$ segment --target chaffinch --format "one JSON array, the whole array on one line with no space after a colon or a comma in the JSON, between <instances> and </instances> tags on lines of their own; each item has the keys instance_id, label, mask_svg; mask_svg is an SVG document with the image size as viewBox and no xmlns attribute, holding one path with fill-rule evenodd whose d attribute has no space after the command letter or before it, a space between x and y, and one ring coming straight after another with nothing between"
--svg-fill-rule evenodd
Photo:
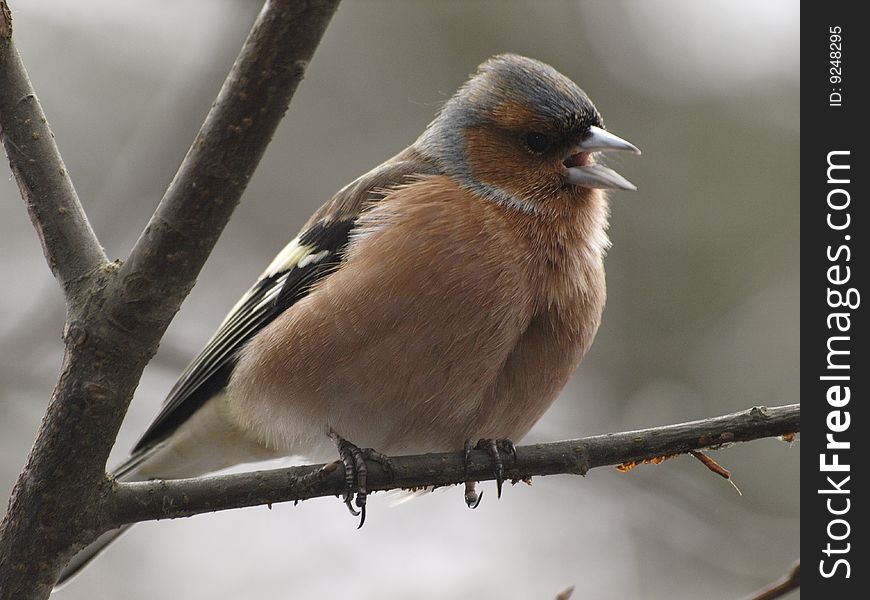
<instances>
[{"instance_id":1,"label":"chaffinch","mask_svg":"<svg viewBox=\"0 0 870 600\"><path fill-rule=\"evenodd\" d=\"M247 462L292 455L320 461L334 456L337 442L347 465L349 441L393 455L458 450L470 439L521 439L552 403L586 353L599 326L605 299L604 254L608 247L606 189L636 189L626 179L597 161L598 153L617 149L639 153L633 145L606 131L597 108L577 85L545 63L515 55L500 55L487 60L444 106L418 139L406 149L344 187L313 215L233 308L215 334L172 387L161 411L114 475L123 480L191 477ZM68 578L122 531L118 529L103 536L73 559L61 579ZM358 506L366 495L360 480Z\"/></svg>"}]
</instances>

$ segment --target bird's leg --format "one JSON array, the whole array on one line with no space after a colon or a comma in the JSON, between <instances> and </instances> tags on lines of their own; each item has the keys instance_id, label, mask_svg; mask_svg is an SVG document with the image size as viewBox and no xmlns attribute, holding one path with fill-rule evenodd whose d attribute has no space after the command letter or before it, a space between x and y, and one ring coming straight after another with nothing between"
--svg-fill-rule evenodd
<instances>
[{"instance_id":1,"label":"bird's leg","mask_svg":"<svg viewBox=\"0 0 870 600\"><path fill-rule=\"evenodd\" d=\"M359 448L335 434L331 432L330 436L336 444L340 460L344 466L345 478L345 491L343 497L346 506L353 516L360 516L360 511L355 510L352 503L354 493L356 488L355 484L359 474L363 472L363 478L365 478L366 469L365 464L359 453ZM357 466L361 464L361 469Z\"/></svg>"},{"instance_id":2,"label":"bird's leg","mask_svg":"<svg viewBox=\"0 0 870 600\"><path fill-rule=\"evenodd\" d=\"M464 497L467 507L475 510L479 505L483 496L483 491L478 495L475 488L476 486L476 482L472 480L467 480L465 483L465 492ZM467 475L468 466L470 462L471 454L473 447L471 439L466 439L464 446L464 468Z\"/></svg>"},{"instance_id":3,"label":"bird's leg","mask_svg":"<svg viewBox=\"0 0 870 600\"><path fill-rule=\"evenodd\" d=\"M366 516L366 502L368 493L367 484L368 469L366 463L366 459L379 463L392 479L394 475L393 470L389 457L371 448L360 448L331 431L329 435L335 443L345 471L345 491L343 499L346 505L353 516L360 516L359 529L363 526ZM356 494L355 502L351 503ZM359 510L354 509L354 503Z\"/></svg>"},{"instance_id":4,"label":"bird's leg","mask_svg":"<svg viewBox=\"0 0 870 600\"><path fill-rule=\"evenodd\" d=\"M479 505L483 496L483 492L477 493L476 490L476 482L472 481L465 481L465 492L464 497L467 507L475 510Z\"/></svg>"},{"instance_id":5,"label":"bird's leg","mask_svg":"<svg viewBox=\"0 0 870 600\"><path fill-rule=\"evenodd\" d=\"M504 480L504 464L500 453L509 454L516 463L516 449L514 443L508 438L494 439L487 438L478 440L477 445L472 445L472 441L467 439L464 446L464 462L466 475L471 459L471 451L475 449L487 451L492 460L497 486L497 494L500 499ZM465 481L465 502L469 508L476 508L482 499L483 493L477 494L474 481L469 480Z\"/></svg>"},{"instance_id":6,"label":"bird's leg","mask_svg":"<svg viewBox=\"0 0 870 600\"><path fill-rule=\"evenodd\" d=\"M497 497L500 499L504 480L504 466L500 452L503 452L512 456L514 463L516 462L516 449L514 443L509 439L496 439L489 438L485 439L480 439L475 447L477 449L486 451L490 456L492 460L497 486Z\"/></svg>"}]
</instances>

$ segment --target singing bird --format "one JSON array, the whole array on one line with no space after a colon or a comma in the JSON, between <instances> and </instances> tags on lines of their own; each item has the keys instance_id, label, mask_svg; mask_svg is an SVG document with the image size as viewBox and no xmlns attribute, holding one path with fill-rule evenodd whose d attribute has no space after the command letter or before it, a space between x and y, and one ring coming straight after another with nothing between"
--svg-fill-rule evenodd
<instances>
[{"instance_id":1,"label":"singing bird","mask_svg":"<svg viewBox=\"0 0 870 600\"><path fill-rule=\"evenodd\" d=\"M607 131L596 107L578 86L546 63L507 53L491 58L450 98L415 143L343 188L314 214L229 313L207 345L180 376L156 418L114 475L121 480L191 477L247 462L292 455L320 461L334 457L337 443L348 472L363 464L358 447L370 447L391 455L461 450L469 439L500 440L522 438L549 407L587 352L599 326L605 301L604 255L609 246L607 189L635 190L630 182L599 162L599 153L618 150L640 153L635 146ZM67 580L124 529L109 532L75 556L60 579ZM351 478L358 488L357 505L364 503L365 483ZM486 444L496 455L510 443Z\"/></svg>"}]
</instances>

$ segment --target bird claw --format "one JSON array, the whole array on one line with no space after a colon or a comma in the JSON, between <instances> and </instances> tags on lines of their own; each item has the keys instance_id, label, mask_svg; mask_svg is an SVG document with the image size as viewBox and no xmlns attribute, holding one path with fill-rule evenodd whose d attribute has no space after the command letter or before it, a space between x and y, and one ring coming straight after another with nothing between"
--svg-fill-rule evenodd
<instances>
[{"instance_id":1,"label":"bird claw","mask_svg":"<svg viewBox=\"0 0 870 600\"><path fill-rule=\"evenodd\" d=\"M464 499L468 508L475 509L479 506L483 496L482 491L479 496L476 491L476 481L465 481L465 488ZM464 460L463 462L465 475L467 475L469 465L471 461L471 453L473 449L472 439L466 439L464 446Z\"/></svg>"},{"instance_id":2,"label":"bird claw","mask_svg":"<svg viewBox=\"0 0 870 600\"><path fill-rule=\"evenodd\" d=\"M467 481L465 484L465 493L464 497L467 507L471 509L476 509L479 505L484 495L482 491L478 494L476 491L475 481Z\"/></svg>"},{"instance_id":3,"label":"bird claw","mask_svg":"<svg viewBox=\"0 0 870 600\"><path fill-rule=\"evenodd\" d=\"M469 465L471 461L471 453L474 448L473 444L471 439L466 439L464 445L464 474L467 475ZM472 482L466 482L466 491L468 487L468 483L474 484ZM473 484L472 489L473 491Z\"/></svg>"},{"instance_id":4,"label":"bird claw","mask_svg":"<svg viewBox=\"0 0 870 600\"><path fill-rule=\"evenodd\" d=\"M477 449L486 451L491 457L497 486L497 496L500 500L504 481L504 464L501 455L501 451L510 455L515 463L516 461L516 449L514 444L511 440L506 438L496 439L487 438L479 440L475 447Z\"/></svg>"},{"instance_id":5,"label":"bird claw","mask_svg":"<svg viewBox=\"0 0 870 600\"><path fill-rule=\"evenodd\" d=\"M355 509L352 503L352 498L348 495L346 493L343 499L345 504L351 515L355 517L360 516L361 512Z\"/></svg>"},{"instance_id":6,"label":"bird claw","mask_svg":"<svg viewBox=\"0 0 870 600\"><path fill-rule=\"evenodd\" d=\"M504 480L504 464L501 456L502 452L511 456L515 465L517 457L515 444L509 439L505 438L497 439L485 438L478 441L476 445L472 445L472 441L467 439L464 446L464 459L465 473L467 474L471 456L471 450L476 449L486 451L492 460L497 487L497 498L501 497ZM477 495L474 481L466 481L465 501L469 508L477 508L484 494Z\"/></svg>"},{"instance_id":7,"label":"bird claw","mask_svg":"<svg viewBox=\"0 0 870 600\"><path fill-rule=\"evenodd\" d=\"M343 500L350 513L355 517L360 516L359 529L364 525L366 518L366 507L368 492L367 484L368 468L366 464L366 460L377 462L388 474L390 478L394 478L394 472L389 457L371 448L361 448L333 433L329 434L336 444L340 459L345 471L345 489Z\"/></svg>"}]
</instances>

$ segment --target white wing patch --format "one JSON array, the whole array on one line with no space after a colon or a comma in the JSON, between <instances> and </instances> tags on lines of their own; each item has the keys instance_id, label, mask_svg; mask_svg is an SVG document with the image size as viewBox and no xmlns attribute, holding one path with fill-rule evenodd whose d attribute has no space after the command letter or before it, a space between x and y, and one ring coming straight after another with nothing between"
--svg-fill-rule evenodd
<instances>
[{"instance_id":1,"label":"white wing patch","mask_svg":"<svg viewBox=\"0 0 870 600\"><path fill-rule=\"evenodd\" d=\"M316 250L314 246L301 244L298 236L280 251L260 277L261 280L289 270L297 266L305 266L299 262Z\"/></svg>"},{"instance_id":2,"label":"white wing patch","mask_svg":"<svg viewBox=\"0 0 870 600\"><path fill-rule=\"evenodd\" d=\"M311 253L306 255L298 261L297 266L300 268L304 267L310 264L314 264L320 261L326 257L330 254L330 250L323 250L312 255Z\"/></svg>"},{"instance_id":3,"label":"white wing patch","mask_svg":"<svg viewBox=\"0 0 870 600\"><path fill-rule=\"evenodd\" d=\"M280 294L284 285L288 277L288 273L283 276L278 278L273 285L263 297L263 299L253 308L253 312L257 312L266 307L275 300Z\"/></svg>"},{"instance_id":4,"label":"white wing patch","mask_svg":"<svg viewBox=\"0 0 870 600\"><path fill-rule=\"evenodd\" d=\"M301 267L307 264L321 260L329 253L322 251L312 256L319 257L302 263L310 254L318 249L314 246L300 243L300 236L297 236L282 249L260 276L258 280L268 279L280 273L289 271L296 267ZM221 328L244 304L250 298L253 288L245 293L233 307L221 323ZM267 304L281 291L281 286L277 285L272 288L264 301L259 303L258 308Z\"/></svg>"}]
</instances>

